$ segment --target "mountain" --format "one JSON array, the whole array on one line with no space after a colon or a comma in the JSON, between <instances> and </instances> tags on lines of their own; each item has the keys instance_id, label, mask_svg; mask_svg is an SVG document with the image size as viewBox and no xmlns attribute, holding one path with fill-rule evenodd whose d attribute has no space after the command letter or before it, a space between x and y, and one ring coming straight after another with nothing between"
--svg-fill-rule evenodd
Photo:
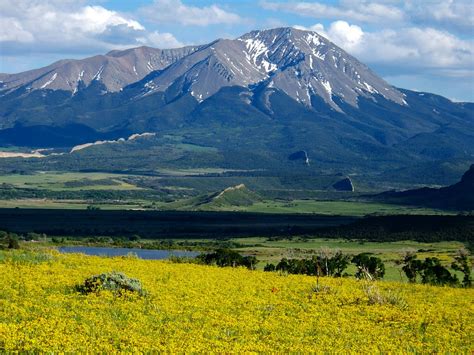
<instances>
[{"instance_id":1,"label":"mountain","mask_svg":"<svg viewBox=\"0 0 474 355\"><path fill-rule=\"evenodd\" d=\"M408 204L446 209L450 209L470 211L474 211L474 163L463 175L460 181L450 186L439 188L424 188L395 192L391 191L378 195L378 198L386 201L395 203Z\"/></svg>"},{"instance_id":2,"label":"mountain","mask_svg":"<svg viewBox=\"0 0 474 355\"><path fill-rule=\"evenodd\" d=\"M378 94L399 104L405 104L403 94L372 73L367 67L317 33L286 28L263 31L253 31L235 40L218 40L192 53L184 60L178 61L169 67L166 72L145 83L148 93L167 90L173 86L173 92L176 97L188 92L199 101L207 99L223 88L229 86L252 87L259 86L259 90L278 90L306 106L311 106L312 96L317 96L332 108L341 112L341 109L333 99L333 95L342 98L344 102L357 106L358 96L369 97Z\"/></svg>"},{"instance_id":3,"label":"mountain","mask_svg":"<svg viewBox=\"0 0 474 355\"><path fill-rule=\"evenodd\" d=\"M370 177L370 181L381 180L407 183L451 183L458 173L474 160L474 104L456 103L437 95L394 88L356 59L317 33L287 28L249 32L234 40L220 39L205 45L166 50L142 47L79 60L64 60L34 71L0 76L0 144L37 148L66 147L102 140L113 140L139 133L155 132L155 138L118 145L86 148L78 154L21 162L23 169L57 169L66 168L129 170L154 170L158 167L180 168L201 167L263 171L299 171L310 174L342 172L346 175ZM433 165L446 167L436 175L425 174ZM0 170L7 170L13 163L0 161ZM98 159L100 155L108 157L104 163Z\"/></svg>"}]
</instances>

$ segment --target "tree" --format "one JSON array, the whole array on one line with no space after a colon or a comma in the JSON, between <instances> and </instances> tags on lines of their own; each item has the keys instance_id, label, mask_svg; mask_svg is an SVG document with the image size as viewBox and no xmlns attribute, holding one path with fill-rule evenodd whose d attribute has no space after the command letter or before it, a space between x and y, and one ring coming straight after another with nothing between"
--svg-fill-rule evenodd
<instances>
[{"instance_id":1,"label":"tree","mask_svg":"<svg viewBox=\"0 0 474 355\"><path fill-rule=\"evenodd\" d=\"M362 253L357 255L352 258L352 263L356 264L358 270L355 276L358 278L362 278L369 274L369 276L374 278L379 279L383 278L385 271L385 267L383 262L379 257L372 256L368 253Z\"/></svg>"},{"instance_id":2,"label":"tree","mask_svg":"<svg viewBox=\"0 0 474 355\"><path fill-rule=\"evenodd\" d=\"M275 265L271 263L270 264L266 264L264 268L264 271L268 272L275 271Z\"/></svg>"},{"instance_id":3,"label":"tree","mask_svg":"<svg viewBox=\"0 0 474 355\"><path fill-rule=\"evenodd\" d=\"M439 259L435 257L430 258L426 258L422 265L422 283L436 285L449 285L453 286L459 283L456 275L451 275L448 269L441 265L441 263Z\"/></svg>"},{"instance_id":4,"label":"tree","mask_svg":"<svg viewBox=\"0 0 474 355\"><path fill-rule=\"evenodd\" d=\"M329 260L329 266L330 274L331 276L340 277L342 276L344 271L348 266L350 262L350 258L348 255L344 255L341 251L337 251L335 255Z\"/></svg>"},{"instance_id":5,"label":"tree","mask_svg":"<svg viewBox=\"0 0 474 355\"><path fill-rule=\"evenodd\" d=\"M414 283L416 282L417 275L421 272L423 263L419 260L417 260L417 257L415 253L411 251L407 251L404 255L402 260L401 262L403 265L402 269L407 277L409 281L409 282Z\"/></svg>"},{"instance_id":6,"label":"tree","mask_svg":"<svg viewBox=\"0 0 474 355\"><path fill-rule=\"evenodd\" d=\"M472 267L470 260L469 252L465 249L460 249L455 257L455 261L450 265L454 270L462 272L464 275L462 283L463 287L471 287L472 285L471 271Z\"/></svg>"},{"instance_id":7,"label":"tree","mask_svg":"<svg viewBox=\"0 0 474 355\"><path fill-rule=\"evenodd\" d=\"M206 254L201 254L196 258L205 264L211 265L214 264L221 267L231 266L232 267L244 266L250 269L254 270L258 260L253 256L243 256L236 252L232 250L226 249L219 249L214 252Z\"/></svg>"}]
</instances>

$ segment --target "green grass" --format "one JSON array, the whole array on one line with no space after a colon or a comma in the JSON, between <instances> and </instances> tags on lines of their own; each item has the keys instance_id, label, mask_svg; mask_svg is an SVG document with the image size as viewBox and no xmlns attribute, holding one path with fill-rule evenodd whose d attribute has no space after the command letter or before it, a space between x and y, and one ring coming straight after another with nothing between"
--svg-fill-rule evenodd
<instances>
[{"instance_id":1,"label":"green grass","mask_svg":"<svg viewBox=\"0 0 474 355\"><path fill-rule=\"evenodd\" d=\"M208 208L204 205L200 210L225 211L259 212L266 213L304 213L330 215L353 216L363 216L374 213L387 215L398 214L441 215L454 214L453 212L424 208L365 202L300 200L287 203L271 201L258 202L249 206L213 205ZM0 208L50 208L83 209L92 203L84 200L64 200L42 199L21 199L13 200L0 200ZM156 203L154 207L163 210L182 210L193 209L188 206L190 200L167 203L157 201L139 200L130 200L123 203L104 203L99 206L104 209L141 209L153 202ZM69 190L76 190L93 188L95 190L104 190L116 188L118 185L105 185L100 187L94 186L86 186L82 188L77 187Z\"/></svg>"},{"instance_id":2,"label":"green grass","mask_svg":"<svg viewBox=\"0 0 474 355\"><path fill-rule=\"evenodd\" d=\"M8 184L18 188L44 189L54 191L61 191L66 190L70 191L79 190L135 190L140 188L122 180L127 176L121 174L99 173L53 172L44 173L38 173L30 175L11 174L9 175L0 175L0 184ZM75 187L66 187L64 183L84 180L86 179L92 181L97 180L97 185L91 184L87 186ZM109 185L101 184L101 180L108 180L106 179L112 180L117 183L114 185Z\"/></svg>"}]
</instances>

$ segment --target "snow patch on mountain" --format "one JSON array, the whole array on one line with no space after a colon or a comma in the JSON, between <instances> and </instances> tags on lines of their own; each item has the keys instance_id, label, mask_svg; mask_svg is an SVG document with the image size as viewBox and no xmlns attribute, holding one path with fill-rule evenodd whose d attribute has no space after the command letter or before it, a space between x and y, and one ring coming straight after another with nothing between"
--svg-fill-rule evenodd
<instances>
[{"instance_id":1,"label":"snow patch on mountain","mask_svg":"<svg viewBox=\"0 0 474 355\"><path fill-rule=\"evenodd\" d=\"M45 88L55 81L57 77L57 73L54 73L50 79L44 84L39 88L43 89Z\"/></svg>"}]
</instances>

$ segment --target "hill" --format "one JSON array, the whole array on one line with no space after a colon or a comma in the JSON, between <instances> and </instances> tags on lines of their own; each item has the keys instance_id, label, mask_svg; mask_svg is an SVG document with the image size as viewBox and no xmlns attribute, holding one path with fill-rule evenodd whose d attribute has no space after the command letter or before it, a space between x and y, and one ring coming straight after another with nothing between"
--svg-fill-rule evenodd
<instances>
[{"instance_id":1,"label":"hill","mask_svg":"<svg viewBox=\"0 0 474 355\"><path fill-rule=\"evenodd\" d=\"M398 192L391 191L378 195L378 199L388 202L433 207L437 208L470 211L474 211L474 164L466 171L459 182L450 186L439 188L425 188L409 190Z\"/></svg>"},{"instance_id":2,"label":"hill","mask_svg":"<svg viewBox=\"0 0 474 355\"><path fill-rule=\"evenodd\" d=\"M229 209L233 207L239 207L250 206L255 203L264 200L258 194L250 190L243 184L238 184L238 185L226 188L219 192L209 194L205 194L185 200L171 203L165 208L181 210L210 210Z\"/></svg>"}]
</instances>

